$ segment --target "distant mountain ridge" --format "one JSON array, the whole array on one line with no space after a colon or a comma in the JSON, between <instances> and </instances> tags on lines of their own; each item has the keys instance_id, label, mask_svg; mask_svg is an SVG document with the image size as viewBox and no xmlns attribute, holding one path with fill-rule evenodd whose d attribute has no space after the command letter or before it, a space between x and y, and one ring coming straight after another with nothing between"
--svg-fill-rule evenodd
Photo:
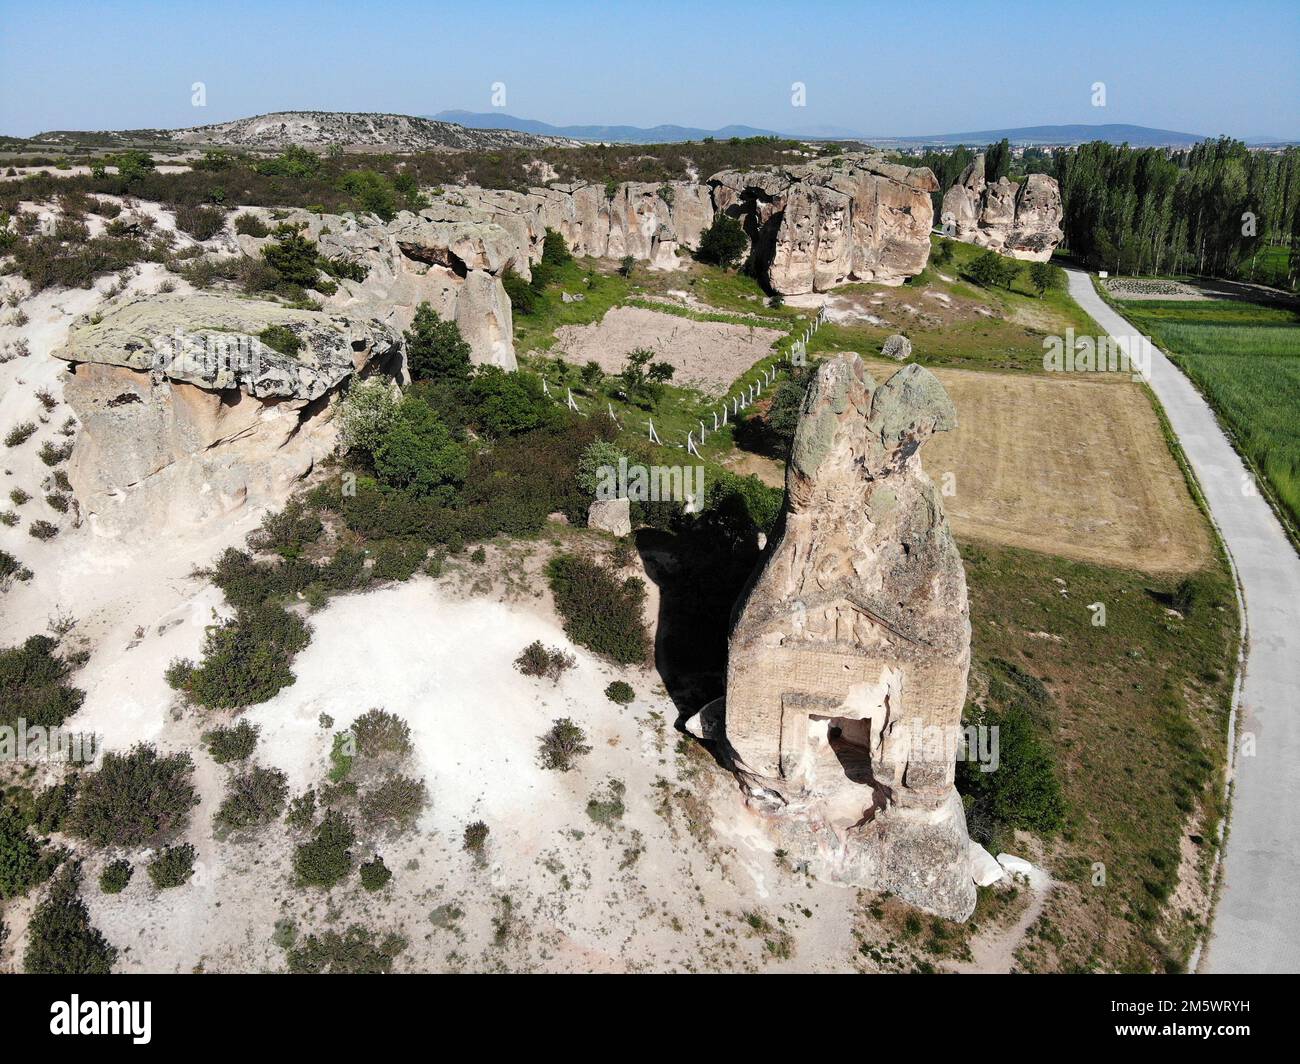
<instances>
[{"instance_id":1,"label":"distant mountain ridge","mask_svg":"<svg viewBox=\"0 0 1300 1064\"><path fill-rule=\"evenodd\" d=\"M513 130L535 134L620 143L668 143L712 137L718 139L757 136L782 136L800 139L834 139L859 140L880 146L959 145L984 145L1005 138L1017 145L1052 144L1077 144L1095 140L1129 144L1136 147L1193 145L1208 138L1202 135L1127 124L1095 124L1049 125L918 136L889 136L862 134L836 127L781 131L734 124L717 129L663 125L648 127L624 125L557 125L498 112L485 113L446 109L433 116L433 120L451 122L475 129Z\"/></svg>"}]
</instances>

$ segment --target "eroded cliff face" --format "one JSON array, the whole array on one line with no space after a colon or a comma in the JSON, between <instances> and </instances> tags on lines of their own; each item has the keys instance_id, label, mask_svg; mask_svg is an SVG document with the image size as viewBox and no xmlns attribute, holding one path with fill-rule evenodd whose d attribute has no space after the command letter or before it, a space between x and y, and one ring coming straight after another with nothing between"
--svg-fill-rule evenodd
<instances>
[{"instance_id":1,"label":"eroded cliff face","mask_svg":"<svg viewBox=\"0 0 1300 1064\"><path fill-rule=\"evenodd\" d=\"M940 220L951 225L956 238L1021 259L1046 262L1064 235L1060 227L1063 209L1058 183L1047 174L1029 174L1023 183L1018 184L1003 177L991 183L985 179L985 155L980 154L967 166L958 180L944 196Z\"/></svg>"},{"instance_id":2,"label":"eroded cliff face","mask_svg":"<svg viewBox=\"0 0 1300 1064\"><path fill-rule=\"evenodd\" d=\"M773 291L787 295L823 291L853 280L896 285L922 271L928 258L933 213L930 194L939 187L930 170L886 163L878 153L852 153L793 167L750 171L723 171L710 179L716 209L740 220L751 240L758 266Z\"/></svg>"},{"instance_id":3,"label":"eroded cliff face","mask_svg":"<svg viewBox=\"0 0 1300 1064\"><path fill-rule=\"evenodd\" d=\"M970 633L964 570L937 492L921 467L918 449L931 434L955 426L953 406L936 378L921 366L908 365L878 388L857 355L842 355L822 364L803 404L787 476L787 512L774 544L736 609L729 645L724 746L746 793L779 846L826 878L894 893L915 905L963 921L975 906L964 812L954 785L956 743L966 694Z\"/></svg>"},{"instance_id":4,"label":"eroded cliff face","mask_svg":"<svg viewBox=\"0 0 1300 1064\"><path fill-rule=\"evenodd\" d=\"M53 353L72 364L64 394L82 425L68 468L75 492L96 534L184 534L246 506L280 506L295 484L335 448L331 399L353 374L395 370L400 364L399 337L381 322L345 315L289 309L270 302L198 292L123 299L72 325L66 345ZM292 331L302 347L292 356L265 346L257 335L271 325Z\"/></svg>"}]
</instances>

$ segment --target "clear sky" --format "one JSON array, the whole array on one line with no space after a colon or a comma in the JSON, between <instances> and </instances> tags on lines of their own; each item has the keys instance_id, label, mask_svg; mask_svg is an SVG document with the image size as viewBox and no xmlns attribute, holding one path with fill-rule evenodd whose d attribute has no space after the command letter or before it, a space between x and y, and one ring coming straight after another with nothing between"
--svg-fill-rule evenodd
<instances>
[{"instance_id":1,"label":"clear sky","mask_svg":"<svg viewBox=\"0 0 1300 1064\"><path fill-rule=\"evenodd\" d=\"M507 113L553 122L719 126L736 123L796 131L836 125L875 135L923 134L1058 123L1132 123L1187 132L1300 139L1300 1L1066 2L895 0L889 3L644 0L640 3L503 0L416 3L265 0L71 3L66 0L0 0L0 132L22 136L46 129L113 129L199 125L276 110L304 109L432 114L444 109L492 110L492 84L504 83ZM791 106L793 82L806 85L806 107ZM190 103L195 81L206 86L206 107ZM1105 107L1092 106L1095 82L1105 84Z\"/></svg>"}]
</instances>

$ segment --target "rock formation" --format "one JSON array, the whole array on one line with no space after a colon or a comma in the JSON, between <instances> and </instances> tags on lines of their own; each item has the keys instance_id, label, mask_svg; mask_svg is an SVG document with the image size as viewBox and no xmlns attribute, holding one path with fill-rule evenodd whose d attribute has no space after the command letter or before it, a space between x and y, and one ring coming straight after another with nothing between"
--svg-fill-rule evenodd
<instances>
[{"instance_id":1,"label":"rock formation","mask_svg":"<svg viewBox=\"0 0 1300 1064\"><path fill-rule=\"evenodd\" d=\"M73 364L63 393L82 424L69 466L69 476L96 533L111 535L146 528L157 534L182 533L246 504L280 506L293 484L334 448L330 398L352 374L400 366L399 337L378 321L286 308L269 302L202 292L127 298L73 324L65 347L53 353ZM269 348L257 338L270 325L291 331L302 345L294 356Z\"/></svg>"},{"instance_id":2,"label":"rock formation","mask_svg":"<svg viewBox=\"0 0 1300 1064\"><path fill-rule=\"evenodd\" d=\"M1056 179L1044 174L1030 174L1020 185L1003 177L990 183L985 178L985 155L979 154L963 171L959 179L944 196L940 221L959 239L1020 259L1047 261L1064 235L1060 227L1063 211L1059 187Z\"/></svg>"},{"instance_id":3,"label":"rock formation","mask_svg":"<svg viewBox=\"0 0 1300 1064\"><path fill-rule=\"evenodd\" d=\"M740 219L749 237L760 268L773 291L786 295L823 291L851 280L895 284L921 272L927 262L933 214L930 193L939 188L931 171L887 163L878 153L850 153L792 167L749 171L724 171L711 177L715 209Z\"/></svg>"},{"instance_id":4,"label":"rock formation","mask_svg":"<svg viewBox=\"0 0 1300 1064\"><path fill-rule=\"evenodd\" d=\"M842 355L822 364L804 400L787 473L787 512L761 567L736 606L730 637L724 719L719 728L717 703L705 710L704 732L724 741L750 805L764 816L777 845L819 874L846 883L888 891L926 910L963 921L975 903L963 806L954 786L956 743L966 694L970 636L964 569L935 488L920 466L919 448L932 433L955 426L953 405L934 375L916 364L905 366L878 388L856 355Z\"/></svg>"}]
</instances>

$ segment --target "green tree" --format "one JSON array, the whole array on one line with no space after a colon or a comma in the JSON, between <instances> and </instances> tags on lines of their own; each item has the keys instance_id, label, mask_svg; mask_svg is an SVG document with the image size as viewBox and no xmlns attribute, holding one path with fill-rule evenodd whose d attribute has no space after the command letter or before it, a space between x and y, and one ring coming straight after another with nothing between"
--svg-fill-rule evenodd
<instances>
[{"instance_id":1,"label":"green tree","mask_svg":"<svg viewBox=\"0 0 1300 1064\"><path fill-rule=\"evenodd\" d=\"M1041 298L1047 291L1059 289L1064 287L1063 271L1049 262L1033 262L1029 267L1029 282Z\"/></svg>"},{"instance_id":2,"label":"green tree","mask_svg":"<svg viewBox=\"0 0 1300 1064\"><path fill-rule=\"evenodd\" d=\"M562 267L569 264L573 258L561 234L556 230L548 227L545 231L543 243L542 262L554 267Z\"/></svg>"},{"instance_id":3,"label":"green tree","mask_svg":"<svg viewBox=\"0 0 1300 1064\"><path fill-rule=\"evenodd\" d=\"M404 332L408 373L413 381L448 378L467 380L471 371L471 350L455 322L442 320L428 302L423 302L418 306L411 328Z\"/></svg>"},{"instance_id":4,"label":"green tree","mask_svg":"<svg viewBox=\"0 0 1300 1064\"><path fill-rule=\"evenodd\" d=\"M262 258L278 275L282 283L308 288L314 286L319 276L318 256L316 244L291 227L282 225L276 229L277 240L263 249Z\"/></svg>"},{"instance_id":5,"label":"green tree","mask_svg":"<svg viewBox=\"0 0 1300 1064\"><path fill-rule=\"evenodd\" d=\"M430 406L418 397L406 396L398 407L396 417L376 449L374 460L376 474L385 485L421 496L438 496L447 500L455 487L463 481L468 470L468 456Z\"/></svg>"},{"instance_id":6,"label":"green tree","mask_svg":"<svg viewBox=\"0 0 1300 1064\"><path fill-rule=\"evenodd\" d=\"M701 238L697 256L701 261L718 265L724 268L731 268L742 258L748 246L748 240L740 223L726 214L718 214L709 229L705 231Z\"/></svg>"}]
</instances>

